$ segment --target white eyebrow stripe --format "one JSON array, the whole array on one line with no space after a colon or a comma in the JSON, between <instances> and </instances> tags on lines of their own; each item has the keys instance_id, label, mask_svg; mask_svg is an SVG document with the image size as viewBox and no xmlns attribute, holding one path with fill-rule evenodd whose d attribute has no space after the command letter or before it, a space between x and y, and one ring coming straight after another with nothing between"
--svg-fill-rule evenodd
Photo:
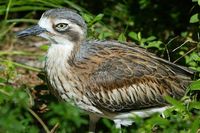
<instances>
[{"instance_id":1,"label":"white eyebrow stripe","mask_svg":"<svg viewBox=\"0 0 200 133\"><path fill-rule=\"evenodd\" d=\"M63 19L55 19L54 21L54 25L56 25L60 23L65 23L71 25L72 24L69 20Z\"/></svg>"},{"instance_id":2,"label":"white eyebrow stripe","mask_svg":"<svg viewBox=\"0 0 200 133\"><path fill-rule=\"evenodd\" d=\"M83 29L81 29L81 27L79 25L75 24L72 22L68 20L64 19L54 19L53 21L49 21L52 19L45 17L43 17L39 20L38 25L43 28L44 28L48 31L52 33L56 34L55 30L54 30L52 25L54 25L52 24L56 25L60 23L67 23L69 26L70 27L75 31L79 32L82 36L84 33Z\"/></svg>"},{"instance_id":3,"label":"white eyebrow stripe","mask_svg":"<svg viewBox=\"0 0 200 133\"><path fill-rule=\"evenodd\" d=\"M49 19L45 17L43 17L39 20L38 24L39 26L46 29L50 29L51 27L51 23Z\"/></svg>"},{"instance_id":4,"label":"white eyebrow stripe","mask_svg":"<svg viewBox=\"0 0 200 133\"><path fill-rule=\"evenodd\" d=\"M40 27L45 29L50 32L55 34L55 32L52 26L52 24L49 18L45 17L43 17L39 20L38 24Z\"/></svg>"}]
</instances>

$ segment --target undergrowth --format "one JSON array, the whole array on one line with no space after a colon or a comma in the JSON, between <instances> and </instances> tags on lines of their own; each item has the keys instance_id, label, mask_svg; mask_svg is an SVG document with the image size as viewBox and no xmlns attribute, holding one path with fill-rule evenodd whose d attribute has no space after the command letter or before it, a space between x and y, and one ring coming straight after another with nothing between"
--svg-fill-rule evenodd
<instances>
[{"instance_id":1,"label":"undergrowth","mask_svg":"<svg viewBox=\"0 0 200 133\"><path fill-rule=\"evenodd\" d=\"M186 96L180 101L167 97L166 100L173 106L163 113L166 118L160 117L160 114L155 114L149 118L143 119L137 116L133 116L135 123L129 127L124 127L122 132L133 132L144 133L149 132L180 133L193 133L200 132L200 101L199 103L200 87L199 75L200 69L200 29L199 13L200 5L200 0L186 1L181 2L177 0L173 0L156 2L152 2L148 0L139 0L134 2L130 0L124 1L112 1L108 0L104 1L95 1L89 0L85 1L53 0L6 0L0 2L0 88L0 132L10 133L14 132L18 133L57 132L61 133L70 132L88 132L88 116L80 110L66 103L58 102L53 96L49 94L42 71L42 67L36 67L36 64L30 65L24 63L33 60L42 63L44 60L44 54L48 48L48 45L30 46L34 41L30 39L25 40L29 45L24 44L15 37L15 32L28 26L36 23L44 11L51 8L66 7L76 10L83 16L88 25L88 39L114 39L122 42L124 41L133 42L145 48L161 57L174 63L189 67L197 72L194 76L194 82L188 88ZM102 119L98 124L97 128L98 132L118 132L114 127L112 122L106 119ZM36 38L36 42L46 43Z\"/></svg>"}]
</instances>

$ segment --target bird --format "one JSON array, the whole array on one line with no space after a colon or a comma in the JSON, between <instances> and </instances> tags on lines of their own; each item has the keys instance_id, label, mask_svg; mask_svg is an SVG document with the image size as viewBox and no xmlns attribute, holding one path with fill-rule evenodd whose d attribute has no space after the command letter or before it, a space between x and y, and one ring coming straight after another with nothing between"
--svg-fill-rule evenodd
<instances>
[{"instance_id":1,"label":"bird","mask_svg":"<svg viewBox=\"0 0 200 133\"><path fill-rule=\"evenodd\" d=\"M24 37L32 35L44 38L50 41L50 46L47 52L44 69L46 73L47 83L51 93L55 95L60 101L68 102L89 114L89 131L95 132L96 124L100 118L107 118L113 121L117 129L123 125L127 126L132 124L134 120L129 118L135 115L142 117L147 117L156 112L162 113L165 110L170 106L164 97L169 96L178 100L182 98L185 94L188 86L192 80L193 71L185 67L177 65L159 57L136 44L132 42L120 42L113 40L87 40L87 25L83 18L76 11L66 8L56 8L54 9L49 9L43 13L37 25L21 31L17 33L17 37Z\"/></svg>"}]
</instances>

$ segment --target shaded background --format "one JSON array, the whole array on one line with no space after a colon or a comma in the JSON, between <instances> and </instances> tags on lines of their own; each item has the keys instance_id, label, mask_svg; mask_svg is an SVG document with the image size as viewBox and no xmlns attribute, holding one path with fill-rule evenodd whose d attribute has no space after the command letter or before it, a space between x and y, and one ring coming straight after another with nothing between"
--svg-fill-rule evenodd
<instances>
[{"instance_id":1,"label":"shaded background","mask_svg":"<svg viewBox=\"0 0 200 133\"><path fill-rule=\"evenodd\" d=\"M50 95L45 82L44 74L42 70L48 45L48 41L35 37L31 37L20 40L15 37L15 32L19 31L37 23L38 20L44 11L52 8L65 7L73 9L82 15L88 25L88 39L94 39L107 40L112 39L120 41L124 41L133 42L156 54L160 57L170 61L193 69L200 72L200 46L199 42L200 38L200 23L199 19L200 15L200 0L135 0L106 0L102 1L98 0L2 0L0 3L0 93L0 132L17 132L21 133L31 132L33 133L42 132L87 132L88 128L88 116L81 111L65 103L58 103L54 97ZM200 85L200 81L195 81L188 90L187 96L183 98L183 102L172 99L166 99L175 107L166 112L166 119L161 118L158 113L148 119L134 118L136 123L129 127L124 129L123 132L198 132L200 125L200 103L198 99L199 95ZM101 119L97 127L98 132L118 132L113 126L112 122L106 119ZM194 76L194 80L198 79L199 75L198 73ZM186 99L187 104L183 103Z\"/></svg>"}]
</instances>

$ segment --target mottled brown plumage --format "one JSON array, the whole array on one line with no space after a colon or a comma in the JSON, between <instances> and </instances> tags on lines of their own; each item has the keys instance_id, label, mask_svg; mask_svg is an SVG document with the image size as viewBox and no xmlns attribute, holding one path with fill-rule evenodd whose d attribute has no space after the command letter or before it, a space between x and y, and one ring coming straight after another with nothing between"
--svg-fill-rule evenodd
<instances>
[{"instance_id":1,"label":"mottled brown plumage","mask_svg":"<svg viewBox=\"0 0 200 133\"><path fill-rule=\"evenodd\" d=\"M162 110L169 104L165 101L164 97L168 95L176 99L180 99L185 93L187 87L190 82L193 72L183 67L176 65L157 57L153 54L148 52L144 49L132 43L121 43L114 41L86 41L86 27L85 23L79 15L67 9L52 9L44 13L38 24L39 26L34 27L34 32L30 29L20 32L17 36L24 36L34 34L41 36L50 40L52 44L48 51L45 68L47 75L47 80L53 94L54 94L61 100L70 102L89 113L91 117L90 130L94 130L95 127L92 122L96 122L99 117L106 117L112 119L118 124L128 125L127 121L129 116L123 116L123 114L135 113L143 117L145 117L152 112L161 112L159 108Z\"/></svg>"},{"instance_id":2,"label":"mottled brown plumage","mask_svg":"<svg viewBox=\"0 0 200 133\"><path fill-rule=\"evenodd\" d=\"M72 71L75 70L73 73L78 75L82 81L86 86L87 92L86 94L89 99L92 99L93 104L99 108L104 109L107 111L116 112L124 112L133 110L137 110L145 108L164 106L167 104L164 99L164 96L168 95L173 97L179 99L185 94L185 90L187 86L190 82L189 71L176 65L163 60L150 53L134 44L124 44L113 41L93 41L88 43L85 45L90 45L90 48L86 55L82 57L82 60L78 60L74 59L71 65Z\"/></svg>"}]
</instances>

